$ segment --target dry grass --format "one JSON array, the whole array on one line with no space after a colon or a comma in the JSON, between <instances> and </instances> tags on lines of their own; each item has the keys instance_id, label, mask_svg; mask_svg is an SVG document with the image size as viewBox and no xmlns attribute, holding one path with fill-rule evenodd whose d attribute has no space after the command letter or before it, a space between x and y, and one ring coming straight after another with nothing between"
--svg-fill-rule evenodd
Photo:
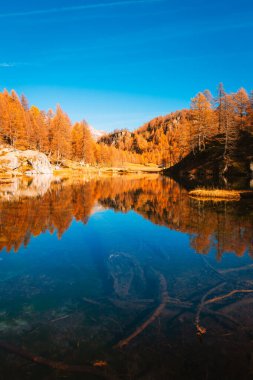
<instances>
[{"instance_id":1,"label":"dry grass","mask_svg":"<svg viewBox=\"0 0 253 380\"><path fill-rule=\"evenodd\" d=\"M155 164L150 163L148 164L137 164L125 162L126 163L123 163L122 167L127 170L132 171L150 172L158 172L162 171L162 168Z\"/></svg>"},{"instance_id":2,"label":"dry grass","mask_svg":"<svg viewBox=\"0 0 253 380\"><path fill-rule=\"evenodd\" d=\"M213 189L196 189L189 192L189 195L195 198L200 198L203 200L215 199L216 200L240 200L241 198L241 191L233 190Z\"/></svg>"},{"instance_id":3,"label":"dry grass","mask_svg":"<svg viewBox=\"0 0 253 380\"><path fill-rule=\"evenodd\" d=\"M58 176L67 175L78 175L96 173L100 174L104 174L129 173L129 174L136 173L158 173L162 170L157 165L149 164L151 165L146 165L127 163L122 163L122 166L116 166L118 167L110 166L81 166L75 162L68 160L64 161L65 166L58 169L59 170L54 170L54 175Z\"/></svg>"}]
</instances>

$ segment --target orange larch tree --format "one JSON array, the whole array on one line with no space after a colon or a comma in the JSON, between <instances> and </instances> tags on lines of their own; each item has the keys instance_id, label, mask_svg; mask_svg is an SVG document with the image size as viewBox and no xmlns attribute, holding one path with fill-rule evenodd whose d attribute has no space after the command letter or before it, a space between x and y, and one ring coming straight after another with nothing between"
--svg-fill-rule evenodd
<instances>
[{"instance_id":1,"label":"orange larch tree","mask_svg":"<svg viewBox=\"0 0 253 380\"><path fill-rule=\"evenodd\" d=\"M243 128L244 130L247 123L247 116L249 108L250 102L249 97L247 93L244 88L240 88L233 96L234 106L235 117L235 121L242 132Z\"/></svg>"},{"instance_id":2,"label":"orange larch tree","mask_svg":"<svg viewBox=\"0 0 253 380\"><path fill-rule=\"evenodd\" d=\"M192 123L192 130L191 135L193 152L196 148L200 151L204 150L206 146L207 141L210 136L211 132L212 118L212 107L210 102L204 94L200 92L196 97L192 99L191 103L192 117L191 119Z\"/></svg>"},{"instance_id":3,"label":"orange larch tree","mask_svg":"<svg viewBox=\"0 0 253 380\"><path fill-rule=\"evenodd\" d=\"M95 158L94 155L94 142L92 138L90 130L87 123L83 120L82 122L74 124L74 125L71 132L72 152L72 158L75 160L85 163L93 163Z\"/></svg>"},{"instance_id":4,"label":"orange larch tree","mask_svg":"<svg viewBox=\"0 0 253 380\"><path fill-rule=\"evenodd\" d=\"M69 118L67 114L63 112L60 106L58 105L56 110L56 114L52 118L50 124L50 154L58 161L63 158L67 158L70 157L71 147L71 123Z\"/></svg>"}]
</instances>

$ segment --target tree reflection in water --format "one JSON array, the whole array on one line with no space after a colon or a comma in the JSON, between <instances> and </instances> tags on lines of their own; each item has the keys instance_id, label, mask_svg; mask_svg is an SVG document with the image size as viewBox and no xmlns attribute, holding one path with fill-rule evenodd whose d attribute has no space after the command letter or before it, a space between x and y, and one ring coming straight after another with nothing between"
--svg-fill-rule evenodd
<instances>
[{"instance_id":1,"label":"tree reflection in water","mask_svg":"<svg viewBox=\"0 0 253 380\"><path fill-rule=\"evenodd\" d=\"M51 177L44 176L36 177L28 182L22 181L5 185L0 188L0 211L1 215L0 226L0 249L6 248L9 252L12 248L17 252L22 244L28 245L31 236L37 236L47 230L52 233L56 230L59 239L69 227L73 219L87 223L91 214L96 211L98 205L125 213L133 210L155 224L161 225L191 235L191 245L198 253L207 254L214 246L217 252L217 259L221 259L223 253L230 252L242 257L247 250L251 256L253 252L252 232L253 228L253 207L252 202L245 200L238 202L208 202L189 198L186 190L182 189L175 181L164 177L155 175L151 176L104 178L85 180L74 180L56 181Z\"/></svg>"}]
</instances>

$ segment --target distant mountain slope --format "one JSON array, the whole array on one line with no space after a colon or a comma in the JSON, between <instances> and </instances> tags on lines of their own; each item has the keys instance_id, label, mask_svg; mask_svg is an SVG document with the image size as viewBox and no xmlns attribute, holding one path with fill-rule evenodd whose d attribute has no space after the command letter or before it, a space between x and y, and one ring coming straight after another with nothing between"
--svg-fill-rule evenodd
<instances>
[{"instance_id":1,"label":"distant mountain slope","mask_svg":"<svg viewBox=\"0 0 253 380\"><path fill-rule=\"evenodd\" d=\"M188 131L187 126L190 110L182 110L163 116L156 117L131 133L128 129L117 130L101 137L98 142L123 150L142 155L143 159L143 162L150 162L166 166L175 164L185 155L188 153L187 142L187 137Z\"/></svg>"}]
</instances>

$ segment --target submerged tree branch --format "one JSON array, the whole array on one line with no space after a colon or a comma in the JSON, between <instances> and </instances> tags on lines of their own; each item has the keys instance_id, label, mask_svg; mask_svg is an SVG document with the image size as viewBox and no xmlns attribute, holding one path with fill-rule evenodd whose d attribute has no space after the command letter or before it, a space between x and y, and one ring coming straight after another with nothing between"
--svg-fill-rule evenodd
<instances>
[{"instance_id":1,"label":"submerged tree branch","mask_svg":"<svg viewBox=\"0 0 253 380\"><path fill-rule=\"evenodd\" d=\"M161 295L160 297L161 301L159 305L148 319L142 324L136 328L136 329L131 335L124 339L118 342L118 344L114 347L118 348L121 348L126 346L134 339L139 335L152 323L157 319L165 308L168 300L168 298L167 283L165 278L161 273L159 276L160 287L160 291Z\"/></svg>"},{"instance_id":2,"label":"submerged tree branch","mask_svg":"<svg viewBox=\"0 0 253 380\"><path fill-rule=\"evenodd\" d=\"M199 305L196 316L195 320L195 324L197 329L197 333L198 335L202 335L206 333L206 328L200 325L200 315L202 311L205 306L213 303L221 301L234 295L240 293L253 293L253 289L235 289L226 294L219 296L217 296L208 300L206 300L207 296L216 290L224 285L224 283L221 284L211 289L202 297L201 302Z\"/></svg>"},{"instance_id":3,"label":"submerged tree branch","mask_svg":"<svg viewBox=\"0 0 253 380\"><path fill-rule=\"evenodd\" d=\"M63 362L54 361L54 360L47 359L41 356L35 355L26 350L22 349L10 344L0 340L0 348L10 352L26 359L35 363L41 365L48 367L52 369L70 372L77 373L89 373L97 376L101 378L110 379L112 378L108 374L88 365L70 365Z\"/></svg>"}]
</instances>

